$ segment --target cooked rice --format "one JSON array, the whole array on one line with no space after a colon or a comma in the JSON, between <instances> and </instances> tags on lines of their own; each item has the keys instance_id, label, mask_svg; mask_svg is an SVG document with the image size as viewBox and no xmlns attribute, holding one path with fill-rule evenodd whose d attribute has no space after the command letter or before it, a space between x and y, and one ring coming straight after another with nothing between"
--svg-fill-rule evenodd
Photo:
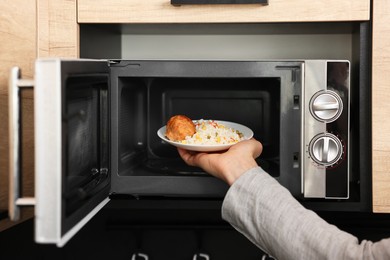
<instances>
[{"instance_id":1,"label":"cooked rice","mask_svg":"<svg viewBox=\"0 0 390 260\"><path fill-rule=\"evenodd\" d=\"M236 130L228 127L222 124L218 123L213 120L204 120L202 119L194 122L196 127L196 133L192 136L187 136L181 143L185 144L204 145L214 145L233 144L243 140L243 134Z\"/></svg>"}]
</instances>

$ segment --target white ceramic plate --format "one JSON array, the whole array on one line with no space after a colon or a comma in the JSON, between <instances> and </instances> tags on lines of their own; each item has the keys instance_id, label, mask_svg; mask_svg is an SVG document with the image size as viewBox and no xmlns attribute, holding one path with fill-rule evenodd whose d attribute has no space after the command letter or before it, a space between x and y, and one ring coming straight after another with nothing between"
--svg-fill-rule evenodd
<instances>
[{"instance_id":1,"label":"white ceramic plate","mask_svg":"<svg viewBox=\"0 0 390 260\"><path fill-rule=\"evenodd\" d=\"M174 146L182 148L187 150L203 152L210 152L226 150L234 144L211 145L204 145L184 144L180 143L169 140L165 135L166 130L166 126L163 126L158 130L157 135L164 141ZM249 128L243 125L231 122L214 120L218 123L224 125L227 127L232 128L235 130L237 130L243 134L243 140L247 140L252 138L253 136L253 131Z\"/></svg>"}]
</instances>

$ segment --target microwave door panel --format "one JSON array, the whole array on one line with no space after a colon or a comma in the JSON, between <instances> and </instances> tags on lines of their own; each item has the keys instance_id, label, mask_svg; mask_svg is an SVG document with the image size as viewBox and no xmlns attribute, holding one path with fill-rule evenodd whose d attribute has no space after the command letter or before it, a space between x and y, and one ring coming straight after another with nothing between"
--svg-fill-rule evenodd
<instances>
[{"instance_id":1,"label":"microwave door panel","mask_svg":"<svg viewBox=\"0 0 390 260\"><path fill-rule=\"evenodd\" d=\"M110 188L109 147L109 119L108 115L109 107L109 77L107 61L82 60L41 59L36 62L35 113L35 190L36 194L35 223L35 240L39 243L51 243L61 247L87 223L109 200L108 196Z\"/></svg>"}]
</instances>

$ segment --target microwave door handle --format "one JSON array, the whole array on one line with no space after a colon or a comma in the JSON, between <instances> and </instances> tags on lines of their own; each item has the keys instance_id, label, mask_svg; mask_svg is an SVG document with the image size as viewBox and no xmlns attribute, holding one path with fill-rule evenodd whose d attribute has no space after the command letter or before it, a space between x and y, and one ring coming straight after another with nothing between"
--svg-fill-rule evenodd
<instances>
[{"instance_id":1,"label":"microwave door handle","mask_svg":"<svg viewBox=\"0 0 390 260\"><path fill-rule=\"evenodd\" d=\"M20 198L21 166L21 125L20 88L33 88L34 84L34 80L25 80L21 79L21 72L19 67L12 67L9 82L9 155L9 218L13 221L18 221L20 218L20 206L35 206L35 198L28 197Z\"/></svg>"},{"instance_id":2,"label":"microwave door handle","mask_svg":"<svg viewBox=\"0 0 390 260\"><path fill-rule=\"evenodd\" d=\"M211 5L226 4L254 4L269 5L269 1L267 0L171 0L171 5L175 6L188 5L208 5L213 4Z\"/></svg>"}]
</instances>

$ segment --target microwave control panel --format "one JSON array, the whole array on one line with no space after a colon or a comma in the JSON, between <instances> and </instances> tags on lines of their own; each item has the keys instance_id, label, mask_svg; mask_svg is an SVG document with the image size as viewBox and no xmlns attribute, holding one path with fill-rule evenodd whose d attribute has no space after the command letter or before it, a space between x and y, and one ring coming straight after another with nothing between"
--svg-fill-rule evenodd
<instances>
[{"instance_id":1,"label":"microwave control panel","mask_svg":"<svg viewBox=\"0 0 390 260\"><path fill-rule=\"evenodd\" d=\"M302 192L305 198L344 199L349 199L349 160L348 156L349 136L349 62L347 61L305 61L305 85L303 90L305 102L305 109L303 109L303 124L302 128L303 134L303 141L302 152L303 156L302 181Z\"/></svg>"}]
</instances>

